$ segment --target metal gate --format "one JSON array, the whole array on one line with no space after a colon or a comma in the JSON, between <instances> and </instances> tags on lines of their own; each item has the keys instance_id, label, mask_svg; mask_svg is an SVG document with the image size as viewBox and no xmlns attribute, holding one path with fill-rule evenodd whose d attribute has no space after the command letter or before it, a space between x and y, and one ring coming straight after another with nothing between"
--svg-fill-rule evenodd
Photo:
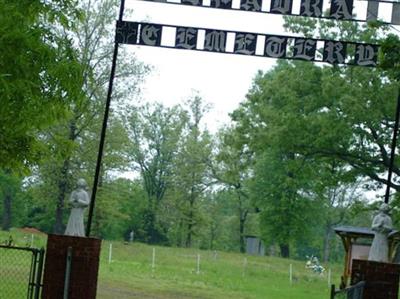
<instances>
[{"instance_id":1,"label":"metal gate","mask_svg":"<svg viewBox=\"0 0 400 299\"><path fill-rule=\"evenodd\" d=\"M0 245L0 290L1 298L14 299L21 299L25 298L30 299L40 299L42 275L44 256L44 249L31 248L27 247L17 247Z\"/></svg>"},{"instance_id":2,"label":"metal gate","mask_svg":"<svg viewBox=\"0 0 400 299\"><path fill-rule=\"evenodd\" d=\"M335 285L332 285L331 290L331 299L341 299L339 298L348 299L362 299L363 297L364 290L365 286L365 281L361 281L356 284L344 289L340 290L335 290Z\"/></svg>"}]
</instances>

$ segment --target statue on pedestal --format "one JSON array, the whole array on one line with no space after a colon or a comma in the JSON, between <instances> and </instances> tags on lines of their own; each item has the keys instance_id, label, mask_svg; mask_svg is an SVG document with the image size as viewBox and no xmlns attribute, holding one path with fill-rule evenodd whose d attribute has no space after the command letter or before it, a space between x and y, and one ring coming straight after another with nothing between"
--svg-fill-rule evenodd
<instances>
[{"instance_id":1,"label":"statue on pedestal","mask_svg":"<svg viewBox=\"0 0 400 299\"><path fill-rule=\"evenodd\" d=\"M393 229L391 217L388 214L390 210L389 206L384 202L380 207L377 215L373 219L372 226L371 228L375 233L373 241L370 250L368 260L372 261L383 262L389 262L389 254L388 235Z\"/></svg>"},{"instance_id":2,"label":"statue on pedestal","mask_svg":"<svg viewBox=\"0 0 400 299\"><path fill-rule=\"evenodd\" d=\"M90 203L90 199L88 194L86 190L87 186L85 179L78 179L77 184L77 188L71 194L69 201L72 207L70 215L65 233L65 235L74 236L78 236L85 237L84 221L83 223L84 214L84 210Z\"/></svg>"}]
</instances>

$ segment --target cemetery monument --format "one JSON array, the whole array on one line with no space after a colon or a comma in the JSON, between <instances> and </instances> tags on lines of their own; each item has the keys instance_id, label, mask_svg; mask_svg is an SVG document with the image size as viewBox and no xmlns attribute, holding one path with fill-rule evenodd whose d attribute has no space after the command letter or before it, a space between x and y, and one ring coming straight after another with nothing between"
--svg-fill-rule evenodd
<instances>
[{"instance_id":1,"label":"cemetery monument","mask_svg":"<svg viewBox=\"0 0 400 299\"><path fill-rule=\"evenodd\" d=\"M77 189L72 192L69 200L72 207L67 226L65 233L65 235L73 236L77 236L84 237L85 235L84 222L83 223L84 212L85 208L89 205L90 201L89 195L86 190L87 186L86 182L83 178L77 180Z\"/></svg>"}]
</instances>

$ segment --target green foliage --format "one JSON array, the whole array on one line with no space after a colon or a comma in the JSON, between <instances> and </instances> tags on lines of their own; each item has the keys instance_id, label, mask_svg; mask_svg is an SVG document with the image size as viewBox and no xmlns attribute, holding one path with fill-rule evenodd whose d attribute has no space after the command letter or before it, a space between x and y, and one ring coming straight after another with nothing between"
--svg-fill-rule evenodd
<instances>
[{"instance_id":1,"label":"green foliage","mask_svg":"<svg viewBox=\"0 0 400 299\"><path fill-rule=\"evenodd\" d=\"M238 238L240 251L245 253L245 235L250 233L247 230L247 223L249 214L254 210L254 206L251 201L249 191L249 186L251 167L254 162L252 160L252 153L247 150L241 141L243 137L233 128L227 128L220 129L220 131L217 137L218 147L218 151L211 163L212 175L217 182L226 190L231 194L230 198L233 208L232 212L235 216L232 218L238 223L234 226L238 229Z\"/></svg>"},{"instance_id":2,"label":"green foliage","mask_svg":"<svg viewBox=\"0 0 400 299\"><path fill-rule=\"evenodd\" d=\"M204 220L201 211L201 202L205 200L207 192L205 191L210 187L211 181L208 167L207 160L211 154L211 136L207 130L202 130L202 120L208 108L199 96L197 95L187 101L187 113L189 117L186 126L183 131L183 136L180 142L179 151L177 155L173 181L175 182L173 193L174 193L176 208L179 211L182 225L180 234L184 234L182 242L186 247L191 247L194 236L198 233L198 228L203 224Z\"/></svg>"},{"instance_id":3,"label":"green foliage","mask_svg":"<svg viewBox=\"0 0 400 299\"><path fill-rule=\"evenodd\" d=\"M383 45L381 53L382 66L386 71L376 68L346 67L341 68L333 67L323 68L321 86L321 98L326 104L320 108L325 110L324 114L320 113L321 123L320 130L324 130L325 135L333 137L326 143L320 143L322 133L310 144L304 146L305 152L311 155L318 155L322 157L333 158L352 169L353 174L372 179L369 188L377 188L386 183L385 173L389 165L389 153L387 149L390 144L393 128L395 105L398 85L393 79L393 69L389 72L390 65L395 66L396 62L390 62L396 54L396 37L389 34L387 38L383 36L388 31L388 26L361 26L352 22L340 22L340 30L336 30L335 22L329 21L321 21L314 27L315 33L328 38L335 38L339 33L341 40L347 36L349 40L377 43ZM291 18L286 24L287 28L298 33L307 32L309 25ZM382 55L389 52L385 60ZM399 189L395 183L394 188ZM396 167L394 172L398 174Z\"/></svg>"},{"instance_id":4,"label":"green foliage","mask_svg":"<svg viewBox=\"0 0 400 299\"><path fill-rule=\"evenodd\" d=\"M319 220L318 214L314 213L319 209L319 204L310 198L310 191L307 187L311 181L310 169L306 166L307 162L291 157L288 157L281 153L271 154L265 153L259 160L256 166L251 196L257 206L261 210L260 221L261 229L264 238L268 244L277 244L281 246L287 246L292 245L297 240L304 240L310 237L313 227L318 224Z\"/></svg>"},{"instance_id":5,"label":"green foliage","mask_svg":"<svg viewBox=\"0 0 400 299\"><path fill-rule=\"evenodd\" d=\"M99 190L99 195L97 199L95 212L94 216L93 235L103 238L108 239L127 237L128 233L132 230L134 231L137 237L140 236L140 222L141 214L145 208L145 194L139 182L135 182L125 179L120 178L115 180L104 183Z\"/></svg>"},{"instance_id":6,"label":"green foliage","mask_svg":"<svg viewBox=\"0 0 400 299\"><path fill-rule=\"evenodd\" d=\"M380 47L379 60L379 67L388 72L389 76L391 76L395 80L400 81L400 40L398 36L394 34L389 34L381 43Z\"/></svg>"},{"instance_id":7,"label":"green foliage","mask_svg":"<svg viewBox=\"0 0 400 299\"><path fill-rule=\"evenodd\" d=\"M141 174L142 184L147 196L147 207L143 214L143 228L147 233L145 240L151 242L165 242L166 228L158 218L160 212L160 204L171 187L172 179L178 152L178 146L182 136L182 131L187 121L186 114L179 106L167 108L157 103L153 106L148 105L138 108L134 108L129 116L129 133L132 143L129 153L134 164L134 170L136 170Z\"/></svg>"},{"instance_id":8,"label":"green foliage","mask_svg":"<svg viewBox=\"0 0 400 299\"><path fill-rule=\"evenodd\" d=\"M14 1L1 0L0 5L1 16L0 21L0 44L2 45L0 59L0 96L2 103L0 110L0 118L3 124L0 128L0 141L2 145L0 152L0 166L16 169L37 162L43 146L39 137L39 133L57 120L65 116L67 104L72 102L81 96L82 86L82 69L77 59L77 55L71 44L70 40L61 38L54 27L66 25L67 21L76 17L75 1L54 1L50 2Z\"/></svg>"}]
</instances>

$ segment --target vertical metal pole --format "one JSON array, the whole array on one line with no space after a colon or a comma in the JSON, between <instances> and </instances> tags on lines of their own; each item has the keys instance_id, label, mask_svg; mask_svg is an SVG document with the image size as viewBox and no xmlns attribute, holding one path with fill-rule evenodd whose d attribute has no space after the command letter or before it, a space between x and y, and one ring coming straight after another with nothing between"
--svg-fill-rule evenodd
<instances>
[{"instance_id":1,"label":"vertical metal pole","mask_svg":"<svg viewBox=\"0 0 400 299\"><path fill-rule=\"evenodd\" d=\"M335 295L336 291L335 293L335 286L333 283L331 286L331 290L330 299L334 299Z\"/></svg>"},{"instance_id":2,"label":"vertical metal pole","mask_svg":"<svg viewBox=\"0 0 400 299\"><path fill-rule=\"evenodd\" d=\"M400 109L400 89L399 87L398 94L397 103L395 121L393 133L393 136L391 148L390 162L389 167L387 182L387 186L384 201L386 203L390 202L389 201L390 192L390 188L392 177L394 162L398 131L399 127Z\"/></svg>"},{"instance_id":3,"label":"vertical metal pole","mask_svg":"<svg viewBox=\"0 0 400 299\"><path fill-rule=\"evenodd\" d=\"M36 279L35 293L34 297L35 299L39 299L40 298L41 282L42 278L42 274L44 258L44 250L42 247L39 251L38 270L37 268Z\"/></svg>"},{"instance_id":4,"label":"vertical metal pole","mask_svg":"<svg viewBox=\"0 0 400 299\"><path fill-rule=\"evenodd\" d=\"M70 276L71 272L72 254L72 247L68 247L67 251L66 266L64 284L63 299L68 299L69 297L69 292Z\"/></svg>"},{"instance_id":5,"label":"vertical metal pole","mask_svg":"<svg viewBox=\"0 0 400 299\"><path fill-rule=\"evenodd\" d=\"M118 51L119 44L115 41L114 48L111 71L108 90L107 97L104 114L99 146L97 161L96 166L92 192L87 225L86 230L86 236L89 237L90 235L93 215L95 203L98 184L103 154L107 126L110 107L112 92L115 75L116 66ZM122 21L124 10L125 4L125 0L121 0L119 18L120 21Z\"/></svg>"},{"instance_id":6,"label":"vertical metal pole","mask_svg":"<svg viewBox=\"0 0 400 299\"><path fill-rule=\"evenodd\" d=\"M35 276L37 264L37 253L39 253L35 250L32 251L31 266L29 275L28 294L27 298L32 299L34 295L35 287Z\"/></svg>"}]
</instances>

